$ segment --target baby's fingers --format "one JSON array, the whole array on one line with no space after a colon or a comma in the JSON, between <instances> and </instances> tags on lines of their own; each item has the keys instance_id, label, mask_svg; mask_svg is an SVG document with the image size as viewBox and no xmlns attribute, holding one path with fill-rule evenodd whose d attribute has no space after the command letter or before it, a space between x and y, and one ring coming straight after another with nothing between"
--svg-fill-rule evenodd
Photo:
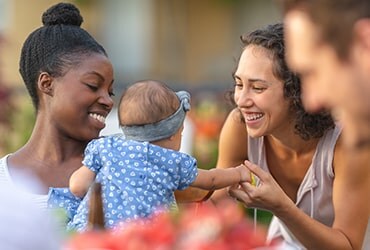
<instances>
[{"instance_id":1,"label":"baby's fingers","mask_svg":"<svg viewBox=\"0 0 370 250\"><path fill-rule=\"evenodd\" d=\"M250 170L255 180L255 176L263 182L265 181L269 178L269 174L266 172L261 168L255 164L252 163L247 160L244 163L246 167Z\"/></svg>"},{"instance_id":2,"label":"baby's fingers","mask_svg":"<svg viewBox=\"0 0 370 250\"><path fill-rule=\"evenodd\" d=\"M238 166L238 168L240 175L240 182L243 182L247 181L248 182L252 182L252 172L243 164L242 164Z\"/></svg>"}]
</instances>

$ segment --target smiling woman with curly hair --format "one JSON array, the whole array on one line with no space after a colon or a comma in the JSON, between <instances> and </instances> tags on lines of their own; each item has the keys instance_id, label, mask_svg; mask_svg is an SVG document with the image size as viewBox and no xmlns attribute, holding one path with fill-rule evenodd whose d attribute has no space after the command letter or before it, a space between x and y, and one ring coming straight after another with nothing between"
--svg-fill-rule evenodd
<instances>
[{"instance_id":1,"label":"smiling woman with curly hair","mask_svg":"<svg viewBox=\"0 0 370 250\"><path fill-rule=\"evenodd\" d=\"M292 113L295 113L295 124L294 128L296 133L301 136L303 140L308 140L312 138L320 138L329 129L334 127L334 123L331 114L326 111L314 114L309 113L304 109L301 97L301 81L297 74L288 69L285 59L285 50L283 38L283 28L282 24L270 25L269 28L265 30L256 30L250 33L241 36L241 41L244 48L252 45L262 47L266 49L272 59L272 72L275 77L283 82L283 90L284 96L290 103L290 109ZM229 99L232 105L236 106L234 97L235 93L235 88L228 93ZM241 117L244 122L244 119L242 115Z\"/></svg>"},{"instance_id":2,"label":"smiling woman with curly hair","mask_svg":"<svg viewBox=\"0 0 370 250\"><path fill-rule=\"evenodd\" d=\"M248 207L271 211L273 215L268 234L268 241L281 241L283 245L293 246L298 249L339 249L342 243L333 240L341 232L333 227L334 221L341 221L341 229L344 233L349 228L361 229L362 225L348 225L348 220L339 212L344 202L336 196L345 189L343 185L343 169L346 165L343 159L343 147L341 141L341 127L336 124L328 112L322 111L316 114L308 114L303 107L301 97L301 83L298 75L288 69L285 59L284 34L283 25L279 23L252 32L242 36L243 49L234 74L234 90L229 94L236 108L231 111L221 131L219 142L219 151L217 167L233 166L244 162L252 174L251 180L229 189L229 194ZM215 200L223 195L219 193L211 197Z\"/></svg>"}]
</instances>

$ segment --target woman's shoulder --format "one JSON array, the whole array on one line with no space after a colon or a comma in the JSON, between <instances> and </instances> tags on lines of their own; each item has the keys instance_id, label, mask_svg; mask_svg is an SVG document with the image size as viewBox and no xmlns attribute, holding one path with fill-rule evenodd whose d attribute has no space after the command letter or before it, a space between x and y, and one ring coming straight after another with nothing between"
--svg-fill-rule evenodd
<instances>
[{"instance_id":1,"label":"woman's shoulder","mask_svg":"<svg viewBox=\"0 0 370 250\"><path fill-rule=\"evenodd\" d=\"M101 136L97 138L92 140L92 142L95 141L101 141L99 142L108 141L114 141L125 140L125 136L121 133L116 133L118 134L114 134Z\"/></svg>"},{"instance_id":2,"label":"woman's shoulder","mask_svg":"<svg viewBox=\"0 0 370 250\"><path fill-rule=\"evenodd\" d=\"M103 145L121 143L124 141L126 141L124 135L122 134L113 134L111 135L107 135L101 136L97 138L90 141L88 145L89 146Z\"/></svg>"}]
</instances>

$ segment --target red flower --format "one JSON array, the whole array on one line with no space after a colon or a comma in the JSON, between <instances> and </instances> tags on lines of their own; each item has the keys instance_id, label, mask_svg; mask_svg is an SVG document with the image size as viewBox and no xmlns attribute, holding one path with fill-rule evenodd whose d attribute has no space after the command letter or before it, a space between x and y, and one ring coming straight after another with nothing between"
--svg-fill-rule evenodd
<instances>
[{"instance_id":1,"label":"red flower","mask_svg":"<svg viewBox=\"0 0 370 250\"><path fill-rule=\"evenodd\" d=\"M87 232L74 235L67 243L65 249L72 250L85 250L89 249L112 250L239 250L243 250L266 246L265 241L265 232L260 229L255 231L249 219L244 215L243 210L234 203L230 202L225 202L216 207L210 204L190 205L180 208L180 212L176 214L169 212L163 213L159 213L150 218L123 223L114 230Z\"/></svg>"}]
</instances>

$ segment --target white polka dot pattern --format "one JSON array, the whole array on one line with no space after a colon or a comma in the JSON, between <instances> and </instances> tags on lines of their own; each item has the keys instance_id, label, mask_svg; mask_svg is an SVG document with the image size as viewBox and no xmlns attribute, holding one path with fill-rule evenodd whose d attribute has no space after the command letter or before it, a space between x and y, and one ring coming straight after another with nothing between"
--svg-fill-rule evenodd
<instances>
[{"instance_id":1,"label":"white polka dot pattern","mask_svg":"<svg viewBox=\"0 0 370 250\"><path fill-rule=\"evenodd\" d=\"M195 179L197 175L197 167L195 158L180 152L164 148L145 142L139 142L130 140L126 140L122 137L116 135L102 138L90 142L85 151L85 157L82 163L97 173L96 181L102 183L102 191L106 225L109 229L113 227L120 221L150 216L157 209L170 209L175 203L174 191L187 188ZM80 230L85 229L88 210L88 194L81 203L73 220L68 227Z\"/></svg>"}]
</instances>

